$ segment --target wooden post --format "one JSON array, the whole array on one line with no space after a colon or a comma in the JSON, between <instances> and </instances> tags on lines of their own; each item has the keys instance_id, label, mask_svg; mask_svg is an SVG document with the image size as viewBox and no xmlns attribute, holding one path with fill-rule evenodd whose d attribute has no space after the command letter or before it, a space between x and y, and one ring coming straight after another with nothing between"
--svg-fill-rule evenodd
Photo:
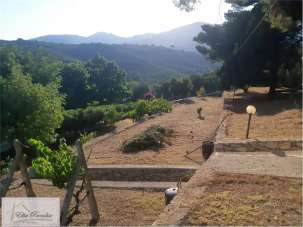
<instances>
[{"instance_id":1,"label":"wooden post","mask_svg":"<svg viewBox=\"0 0 303 227\"><path fill-rule=\"evenodd\" d=\"M16 139L14 141L14 146L16 153L20 158L19 162L19 166L20 168L23 181L25 184L26 193L28 197L34 197L36 196L32 188L32 187L29 176L28 175L26 164L25 162L26 162L24 155L22 152L22 150L20 142Z\"/></svg>"},{"instance_id":2,"label":"wooden post","mask_svg":"<svg viewBox=\"0 0 303 227\"><path fill-rule=\"evenodd\" d=\"M87 164L85 158L83 151L82 144L79 139L76 142L76 147L78 155L77 158L76 167L74 171L74 173L71 179L68 184L68 187L61 210L61 225L64 226L67 224L68 219L67 214L68 216L68 211L72 198L73 193L80 171L81 168L83 168L83 179L85 183L85 187L88 192L88 199L90 210L92 215L92 219L91 220L90 225L94 225L99 221L100 217L99 212L93 190L90 178L88 174Z\"/></svg>"},{"instance_id":3,"label":"wooden post","mask_svg":"<svg viewBox=\"0 0 303 227\"><path fill-rule=\"evenodd\" d=\"M80 172L81 164L81 160L79 156L77 156L76 164L74 172L69 182L68 181L67 189L62 206L61 210L60 219L60 225L62 226L66 226L67 224L68 219L67 214L68 216L68 210L71 202L74 189L75 188L77 179Z\"/></svg>"},{"instance_id":4,"label":"wooden post","mask_svg":"<svg viewBox=\"0 0 303 227\"><path fill-rule=\"evenodd\" d=\"M28 177L27 169L23 152L22 151L21 144L16 138L13 143L15 151L16 152L15 157L11 166L8 174L0 183L0 206L1 204L1 198L5 196L13 179L14 173L17 171L18 167L20 168L23 181L25 185L26 193L28 197L34 197L36 196L32 188L32 187L29 176Z\"/></svg>"},{"instance_id":5,"label":"wooden post","mask_svg":"<svg viewBox=\"0 0 303 227\"><path fill-rule=\"evenodd\" d=\"M88 173L87 163L86 162L83 150L82 142L79 140L76 141L76 146L78 153L79 156L81 160L82 166L84 170L84 173L85 187L88 192L88 200L92 217L92 221L91 219L90 225L94 225L95 224L99 221L100 217L98 208L97 204L93 190L89 174Z\"/></svg>"}]
</instances>

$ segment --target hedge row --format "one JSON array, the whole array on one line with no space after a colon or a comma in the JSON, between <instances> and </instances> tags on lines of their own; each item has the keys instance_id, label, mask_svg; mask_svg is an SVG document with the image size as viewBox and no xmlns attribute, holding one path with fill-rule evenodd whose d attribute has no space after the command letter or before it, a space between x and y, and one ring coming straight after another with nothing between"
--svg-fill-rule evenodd
<instances>
[{"instance_id":1,"label":"hedge row","mask_svg":"<svg viewBox=\"0 0 303 227\"><path fill-rule=\"evenodd\" d=\"M144 100L140 100L136 102L132 102L125 104L106 105L92 106L88 106L87 108L66 110L64 114L64 119L63 123L58 131L61 134L66 135L70 133L75 134L75 132L79 133L95 131L102 131L106 127L115 125L113 124L121 119L130 118L135 120L139 120L143 118L145 114L149 115L157 113L166 112L171 112L171 104L167 100L163 99L156 99L150 101Z\"/></svg>"}]
</instances>

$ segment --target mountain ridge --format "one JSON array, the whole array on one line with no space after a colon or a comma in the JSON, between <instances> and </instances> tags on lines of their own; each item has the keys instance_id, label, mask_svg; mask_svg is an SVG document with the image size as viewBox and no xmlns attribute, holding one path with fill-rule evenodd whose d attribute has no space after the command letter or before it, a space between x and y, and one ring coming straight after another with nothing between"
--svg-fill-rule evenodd
<instances>
[{"instance_id":1,"label":"mountain ridge","mask_svg":"<svg viewBox=\"0 0 303 227\"><path fill-rule=\"evenodd\" d=\"M149 45L162 46L174 49L180 50L191 51L196 52L195 45L197 44L193 41L193 37L202 31L201 26L206 23L200 22L196 22L191 24L175 28L168 31L157 33L148 33L136 35L129 37L122 37L111 33L103 32L97 32L89 36L69 35L70 34L60 35L47 35L34 38L30 39L44 42L61 43L66 44L76 44L93 43L116 44L144 44Z\"/></svg>"}]
</instances>

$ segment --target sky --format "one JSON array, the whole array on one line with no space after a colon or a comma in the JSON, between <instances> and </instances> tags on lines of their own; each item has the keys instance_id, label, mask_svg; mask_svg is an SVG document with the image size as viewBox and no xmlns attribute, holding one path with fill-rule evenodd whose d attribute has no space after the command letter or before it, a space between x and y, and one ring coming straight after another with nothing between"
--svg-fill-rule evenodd
<instances>
[{"instance_id":1,"label":"sky","mask_svg":"<svg viewBox=\"0 0 303 227\"><path fill-rule=\"evenodd\" d=\"M73 34L85 36L91 35L97 32L106 32L125 37L147 33L157 33L170 30L171 29L196 22L202 22L214 24L222 23L224 20L224 13L231 7L222 0L202 0L195 10L189 13L182 11L175 7L172 0L0 0L0 39L9 40L14 40L18 38L27 39L50 34Z\"/></svg>"}]
</instances>

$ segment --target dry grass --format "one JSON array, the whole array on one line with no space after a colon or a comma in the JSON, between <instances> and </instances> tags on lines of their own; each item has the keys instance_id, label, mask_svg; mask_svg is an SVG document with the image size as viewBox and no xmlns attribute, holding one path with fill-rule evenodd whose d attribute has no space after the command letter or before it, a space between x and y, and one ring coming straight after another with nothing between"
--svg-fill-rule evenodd
<instances>
[{"instance_id":1,"label":"dry grass","mask_svg":"<svg viewBox=\"0 0 303 227\"><path fill-rule=\"evenodd\" d=\"M151 225L164 208L165 205L163 192L159 192L136 190L101 189L95 188L94 190L101 218L100 222L96 225L109 225L113 226L122 225ZM33 188L36 194L40 197L60 197L60 201L62 202L65 191L52 186L48 186L33 184ZM80 208L80 213L75 216L71 225L88 225L90 220L90 214L87 200L84 200ZM26 195L23 187L13 190L9 190L7 194L8 197L21 197Z\"/></svg>"},{"instance_id":2,"label":"dry grass","mask_svg":"<svg viewBox=\"0 0 303 227\"><path fill-rule=\"evenodd\" d=\"M296 178L288 178L265 176L233 174L225 174L221 173L214 177L214 179L206 184L207 188L203 196L197 201L195 201L196 206L194 206L183 220L183 225L258 225L262 226L275 225L273 226L283 225L302 226L302 179Z\"/></svg>"},{"instance_id":3,"label":"dry grass","mask_svg":"<svg viewBox=\"0 0 303 227\"><path fill-rule=\"evenodd\" d=\"M234 102L232 102L232 92L227 92L225 95L226 102L232 104L228 109L233 113L226 121L227 128L226 133L227 137L244 139L245 138L248 119L248 115L246 113L246 105L254 105L257 110L257 114L252 117L249 138L266 139L298 139L302 138L302 101L301 94L290 94L281 90L275 99L268 97L267 92L268 88L250 88L248 94L244 94L240 91L237 91Z\"/></svg>"},{"instance_id":4,"label":"dry grass","mask_svg":"<svg viewBox=\"0 0 303 227\"><path fill-rule=\"evenodd\" d=\"M167 113L148 120L138 125L120 133L104 141L100 142L93 146L93 151L88 164L174 164L187 165L200 164L204 161L201 154L201 149L198 149L189 156L193 161L185 157L187 151L191 151L200 146L204 138L205 138L213 133L219 122L220 116L222 109L222 98L207 98L203 99L199 98L194 98L192 104L174 104L171 113ZM141 133L152 125L160 125L172 129L175 133L170 139L171 145L166 145L158 151L155 151L151 149L137 153L127 154L123 153L120 149L121 144L126 140L131 138L136 135ZM205 116L205 120L198 119L197 108L203 107L203 111L202 115ZM129 125L130 121L122 123Z\"/></svg>"}]
</instances>

